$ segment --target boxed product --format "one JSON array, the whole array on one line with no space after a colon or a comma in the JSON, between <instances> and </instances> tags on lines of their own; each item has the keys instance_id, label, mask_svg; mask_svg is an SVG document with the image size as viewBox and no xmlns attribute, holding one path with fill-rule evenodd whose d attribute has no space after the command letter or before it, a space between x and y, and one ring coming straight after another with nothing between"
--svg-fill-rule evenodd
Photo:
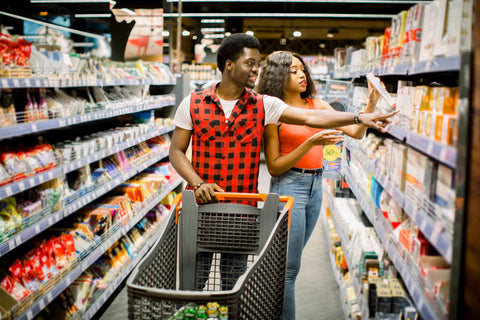
<instances>
[{"instance_id":1,"label":"boxed product","mask_svg":"<svg viewBox=\"0 0 480 320\"><path fill-rule=\"evenodd\" d=\"M407 15L407 11L403 10L395 16L392 19L391 32L389 48L390 60L390 65L396 65L399 63L399 59L403 48L405 27Z\"/></svg>"},{"instance_id":2,"label":"boxed product","mask_svg":"<svg viewBox=\"0 0 480 320\"><path fill-rule=\"evenodd\" d=\"M441 218L450 223L453 223L455 216L455 201L456 193L455 195L454 176L454 171L451 169L439 163L438 167L436 184L435 189L435 196L434 200L437 205L437 209L436 212L438 212Z\"/></svg>"},{"instance_id":3,"label":"boxed product","mask_svg":"<svg viewBox=\"0 0 480 320\"><path fill-rule=\"evenodd\" d=\"M407 21L405 29L404 37L404 41L402 53L400 63L415 63L418 59L420 49L422 34L422 29L424 10L424 4L417 4L409 8L407 15Z\"/></svg>"},{"instance_id":4,"label":"boxed product","mask_svg":"<svg viewBox=\"0 0 480 320\"><path fill-rule=\"evenodd\" d=\"M433 20L434 26L433 34L434 52L434 56L444 56L446 52L446 44L443 40L445 36L447 25L448 3L449 5L450 0L435 0L434 3L436 3L436 13ZM459 25L459 20L455 22Z\"/></svg>"},{"instance_id":5,"label":"boxed product","mask_svg":"<svg viewBox=\"0 0 480 320\"><path fill-rule=\"evenodd\" d=\"M433 199L432 195L435 191L436 167L436 163L421 153L409 147L407 158L406 174L405 189L407 197L413 200L429 199Z\"/></svg>"},{"instance_id":6,"label":"boxed product","mask_svg":"<svg viewBox=\"0 0 480 320\"><path fill-rule=\"evenodd\" d=\"M418 61L427 61L433 59L434 55L435 40L435 36L436 31L439 27L437 19L439 12L439 4L437 0L432 2L424 6L424 12L422 28L422 36Z\"/></svg>"}]
</instances>

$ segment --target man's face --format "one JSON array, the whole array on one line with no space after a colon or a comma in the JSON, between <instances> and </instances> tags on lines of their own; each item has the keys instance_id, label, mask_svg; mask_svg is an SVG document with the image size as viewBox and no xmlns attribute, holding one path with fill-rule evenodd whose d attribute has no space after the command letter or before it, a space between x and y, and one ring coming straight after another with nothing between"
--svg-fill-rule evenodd
<instances>
[{"instance_id":1,"label":"man's face","mask_svg":"<svg viewBox=\"0 0 480 320\"><path fill-rule=\"evenodd\" d=\"M244 87L250 88L254 88L255 84L257 78L259 73L260 57L260 53L258 49L250 48L244 48L243 52L237 60L233 65L232 74L232 80L238 85Z\"/></svg>"}]
</instances>

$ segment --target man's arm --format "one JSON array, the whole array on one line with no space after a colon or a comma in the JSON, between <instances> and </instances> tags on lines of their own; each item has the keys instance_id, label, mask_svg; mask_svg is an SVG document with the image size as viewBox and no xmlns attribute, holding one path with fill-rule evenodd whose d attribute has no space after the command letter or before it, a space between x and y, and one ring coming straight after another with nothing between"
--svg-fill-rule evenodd
<instances>
[{"instance_id":1,"label":"man's arm","mask_svg":"<svg viewBox=\"0 0 480 320\"><path fill-rule=\"evenodd\" d=\"M223 192L224 190L214 183L210 184L204 183L202 179L194 169L190 161L186 155L186 151L189 145L191 136L191 131L176 126L173 135L169 151L170 162L175 169L190 186L200 186L194 189L196 198L198 199L200 203L206 203L216 201L215 191L219 192Z\"/></svg>"},{"instance_id":2,"label":"man's arm","mask_svg":"<svg viewBox=\"0 0 480 320\"><path fill-rule=\"evenodd\" d=\"M281 115L278 121L286 123L301 125L305 125L316 128L335 128L355 124L354 113L350 112L342 112L331 110L316 110L291 107L287 107ZM363 113L358 116L359 120L362 125L380 130L380 131L384 132L384 127L389 124L391 117L398 112L398 111L387 114L371 113L367 114Z\"/></svg>"}]
</instances>

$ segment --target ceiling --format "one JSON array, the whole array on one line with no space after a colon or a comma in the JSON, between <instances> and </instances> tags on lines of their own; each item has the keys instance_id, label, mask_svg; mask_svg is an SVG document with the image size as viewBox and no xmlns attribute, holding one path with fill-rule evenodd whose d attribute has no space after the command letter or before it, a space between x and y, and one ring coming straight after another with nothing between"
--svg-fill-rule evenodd
<instances>
[{"instance_id":1,"label":"ceiling","mask_svg":"<svg viewBox=\"0 0 480 320\"><path fill-rule=\"evenodd\" d=\"M190 37L182 37L182 51L193 54L194 35L200 33L200 21L202 16L225 19L223 26L226 32L245 32L250 29L260 41L265 52L281 49L293 50L303 54L313 54L317 53L332 54L335 47L350 45L360 46L367 36L383 34L384 29L391 24L391 16L411 7L415 1L402 0L395 1L389 0L352 0L348 1L332 0L316 1L312 0L282 1L222 1L214 0L208 1L186 0L181 3L182 15L182 28L191 31ZM43 3L33 4L28 0L17 0L2 4L2 11L12 13L35 19L42 19L39 12L48 12L48 16L59 15L73 15L77 13L110 13L110 3ZM154 8L163 8L165 14L175 16L170 18L165 18L165 29L171 28L172 34L176 35L177 16L179 8L178 0L115 0L115 8L141 9ZM114 33L119 24L112 18L95 18L93 19L72 19L72 28L94 33ZM301 38L293 37L293 31L301 31ZM11 23L6 17L0 16L0 23L6 24L6 20ZM327 34L333 31L334 36L329 38ZM233 16L237 14L244 14L249 16ZM172 37L169 42L174 42L176 38ZM300 17L292 16L304 14Z\"/></svg>"}]
</instances>

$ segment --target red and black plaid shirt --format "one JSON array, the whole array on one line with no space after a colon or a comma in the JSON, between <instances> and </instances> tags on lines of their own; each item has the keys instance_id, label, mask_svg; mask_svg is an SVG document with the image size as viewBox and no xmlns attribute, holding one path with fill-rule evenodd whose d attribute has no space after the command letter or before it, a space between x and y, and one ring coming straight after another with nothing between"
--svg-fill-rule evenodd
<instances>
[{"instance_id":1,"label":"red and black plaid shirt","mask_svg":"<svg viewBox=\"0 0 480 320\"><path fill-rule=\"evenodd\" d=\"M237 102L230 116L227 120L215 91L216 87L199 92L192 93L190 110L193 123L192 146L192 163L195 170L206 183L216 183L227 192L258 193L258 184L259 162L261 147L261 140L264 129L264 118L263 96L245 88L243 94Z\"/></svg>"}]
</instances>

